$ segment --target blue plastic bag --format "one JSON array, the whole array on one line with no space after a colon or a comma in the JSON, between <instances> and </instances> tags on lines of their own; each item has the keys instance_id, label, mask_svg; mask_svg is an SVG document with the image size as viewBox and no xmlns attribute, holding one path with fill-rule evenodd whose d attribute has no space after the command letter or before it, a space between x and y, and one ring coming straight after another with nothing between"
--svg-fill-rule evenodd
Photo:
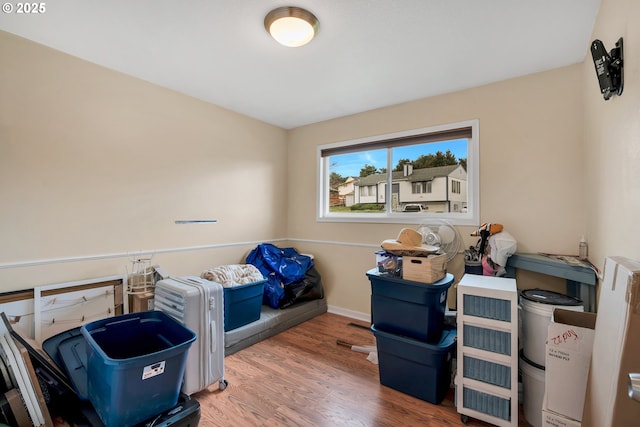
<instances>
[{"instance_id":1,"label":"blue plastic bag","mask_svg":"<svg viewBox=\"0 0 640 427\"><path fill-rule=\"evenodd\" d=\"M267 243L259 245L253 250L249 254L246 259L246 264L251 264L258 268L263 275L267 280L264 287L263 304L267 304L273 308L278 308L285 295L284 286L298 281L304 278L306 273L314 264L312 258L308 256L299 254L294 248L280 248L272 244Z\"/></svg>"}]
</instances>

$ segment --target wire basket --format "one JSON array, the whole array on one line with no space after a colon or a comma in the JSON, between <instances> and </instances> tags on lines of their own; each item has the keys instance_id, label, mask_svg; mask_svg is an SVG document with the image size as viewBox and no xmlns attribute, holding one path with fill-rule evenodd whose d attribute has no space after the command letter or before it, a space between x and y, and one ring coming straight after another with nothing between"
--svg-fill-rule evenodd
<instances>
[{"instance_id":1,"label":"wire basket","mask_svg":"<svg viewBox=\"0 0 640 427\"><path fill-rule=\"evenodd\" d=\"M151 263L152 257L146 258L136 257L131 260L131 271L128 275L128 292L131 294L142 294L154 291L155 282L154 277L154 270Z\"/></svg>"}]
</instances>

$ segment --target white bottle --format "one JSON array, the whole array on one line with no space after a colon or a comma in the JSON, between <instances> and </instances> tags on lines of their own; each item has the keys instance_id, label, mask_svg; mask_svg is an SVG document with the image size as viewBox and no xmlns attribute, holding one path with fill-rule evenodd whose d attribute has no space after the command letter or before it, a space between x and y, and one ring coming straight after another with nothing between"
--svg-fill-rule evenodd
<instances>
[{"instance_id":1,"label":"white bottle","mask_svg":"<svg viewBox=\"0 0 640 427\"><path fill-rule=\"evenodd\" d=\"M583 235L579 243L579 253L578 257L582 260L586 260L588 256L588 245Z\"/></svg>"}]
</instances>

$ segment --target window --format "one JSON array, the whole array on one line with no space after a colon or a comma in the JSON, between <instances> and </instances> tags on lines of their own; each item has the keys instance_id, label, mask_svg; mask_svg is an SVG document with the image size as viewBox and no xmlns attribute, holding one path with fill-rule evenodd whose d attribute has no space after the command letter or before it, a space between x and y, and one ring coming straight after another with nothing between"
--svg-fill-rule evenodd
<instances>
[{"instance_id":1,"label":"window","mask_svg":"<svg viewBox=\"0 0 640 427\"><path fill-rule=\"evenodd\" d=\"M426 181L424 182L414 182L412 185L412 193L416 194L423 193L431 193L431 183L430 181Z\"/></svg>"},{"instance_id":2,"label":"window","mask_svg":"<svg viewBox=\"0 0 640 427\"><path fill-rule=\"evenodd\" d=\"M456 180L452 180L451 183L451 189L452 193L459 194L461 193L461 182Z\"/></svg>"},{"instance_id":3,"label":"window","mask_svg":"<svg viewBox=\"0 0 640 427\"><path fill-rule=\"evenodd\" d=\"M362 198L364 197L375 196L375 189L376 187L372 185L366 186L362 185L364 186L357 186L360 190L360 197Z\"/></svg>"},{"instance_id":4,"label":"window","mask_svg":"<svg viewBox=\"0 0 640 427\"><path fill-rule=\"evenodd\" d=\"M419 129L318 146L318 221L420 223L432 218L446 219L456 225L477 225L479 221L479 153L478 120L473 120L449 125ZM351 192L342 195L346 203L338 205L330 205L330 194L345 186L348 181Z\"/></svg>"}]
</instances>

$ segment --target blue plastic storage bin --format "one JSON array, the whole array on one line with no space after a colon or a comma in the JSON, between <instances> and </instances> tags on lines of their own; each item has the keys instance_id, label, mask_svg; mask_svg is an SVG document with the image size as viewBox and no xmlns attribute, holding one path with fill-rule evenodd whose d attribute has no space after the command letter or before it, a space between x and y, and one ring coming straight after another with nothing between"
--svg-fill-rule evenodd
<instances>
[{"instance_id":1,"label":"blue plastic storage bin","mask_svg":"<svg viewBox=\"0 0 640 427\"><path fill-rule=\"evenodd\" d=\"M87 343L87 377L89 398L105 427L118 427L134 425L146 420L176 405L183 379L188 351L196 337L195 333L161 311L149 311L113 317L89 323L81 327L81 332Z\"/></svg>"},{"instance_id":2,"label":"blue plastic storage bin","mask_svg":"<svg viewBox=\"0 0 640 427\"><path fill-rule=\"evenodd\" d=\"M451 364L456 345L457 332L455 328L444 329L439 342L432 344L378 330L375 324L370 327L376 338L380 383L394 389L434 404L439 404L444 398L451 384Z\"/></svg>"},{"instance_id":3,"label":"blue plastic storage bin","mask_svg":"<svg viewBox=\"0 0 640 427\"><path fill-rule=\"evenodd\" d=\"M264 287L266 279L248 284L224 288L224 332L232 330L258 320L260 318Z\"/></svg>"},{"instance_id":4,"label":"blue plastic storage bin","mask_svg":"<svg viewBox=\"0 0 640 427\"><path fill-rule=\"evenodd\" d=\"M402 335L426 342L438 342L443 330L447 296L447 292L454 280L454 276L447 273L444 278L437 282L430 284L406 280L380 273L375 268L367 272L372 288L371 302L372 322L378 331L384 331Z\"/></svg>"}]
</instances>

